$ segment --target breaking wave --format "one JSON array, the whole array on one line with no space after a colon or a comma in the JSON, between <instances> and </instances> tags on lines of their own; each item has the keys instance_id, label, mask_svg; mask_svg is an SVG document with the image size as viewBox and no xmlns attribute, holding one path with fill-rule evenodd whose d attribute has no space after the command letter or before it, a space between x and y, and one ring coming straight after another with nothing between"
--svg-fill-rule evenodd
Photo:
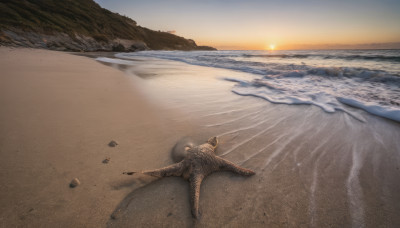
<instances>
[{"instance_id":1,"label":"breaking wave","mask_svg":"<svg viewBox=\"0 0 400 228\"><path fill-rule=\"evenodd\" d=\"M195 65L228 69L248 73L245 77L237 78L227 75L224 80L235 82L231 92L243 96L253 96L278 104L301 104L314 105L329 113L337 111L342 111L361 121L365 121L361 115L351 110L348 106L364 110L372 114L400 122L400 63L400 50L377 50L373 51L351 50L334 50L332 51L281 51L277 52L255 51L198 51L194 52L174 51L151 51L117 54L116 57L124 61L140 56L173 60Z\"/></svg>"}]
</instances>

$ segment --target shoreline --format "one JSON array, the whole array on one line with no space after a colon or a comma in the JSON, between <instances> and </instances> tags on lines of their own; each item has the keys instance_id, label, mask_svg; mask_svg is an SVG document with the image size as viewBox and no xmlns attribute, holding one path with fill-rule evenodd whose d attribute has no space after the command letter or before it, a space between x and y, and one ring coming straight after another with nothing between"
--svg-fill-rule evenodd
<instances>
[{"instance_id":1,"label":"shoreline","mask_svg":"<svg viewBox=\"0 0 400 228\"><path fill-rule=\"evenodd\" d=\"M399 169L400 159L399 150L400 124L364 113L367 123L362 123L341 112L328 114L315 107L303 105L296 106L271 104L258 98L237 96L230 91L234 83L219 79L227 75L243 76L240 72L189 65L173 61L142 59L124 67L113 64L109 67L86 57L51 51L31 49L10 49L2 47L0 53L2 72L0 90L0 151L3 163L1 175L0 204L0 224L8 226L127 227L143 225L160 226L232 226L251 225L257 227L291 227L400 226L400 207L396 204L400 199ZM212 136L218 136L220 143L217 155L257 172L255 176L246 178L223 172L211 175L203 183L200 196L201 220L193 221L189 210L188 184L180 178L166 178L159 180L142 176L124 176L122 171L137 171L163 167L172 163L170 151L176 142L184 136L190 136L200 143ZM81 181L81 185L73 189L69 188L69 182L76 177ZM112 139L120 144L113 148L106 146ZM116 211L121 211L117 219L110 218ZM107 157L111 158L108 164L101 163Z\"/></svg>"}]
</instances>

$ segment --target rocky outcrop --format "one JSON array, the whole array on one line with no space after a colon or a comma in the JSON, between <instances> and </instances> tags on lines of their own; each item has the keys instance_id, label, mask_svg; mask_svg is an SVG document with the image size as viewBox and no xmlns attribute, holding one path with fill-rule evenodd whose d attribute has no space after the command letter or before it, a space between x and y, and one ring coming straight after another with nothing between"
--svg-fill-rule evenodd
<instances>
[{"instance_id":1,"label":"rocky outcrop","mask_svg":"<svg viewBox=\"0 0 400 228\"><path fill-rule=\"evenodd\" d=\"M149 50L149 47L143 41L137 40L118 39L102 41L98 41L92 37L80 34L76 34L72 37L65 33L57 32L51 35L28 31L24 31L17 29L13 29L13 31L9 30L3 30L0 41L3 45L12 46L18 46L36 48L41 48L62 51L111 51L123 52L126 51L132 51Z\"/></svg>"},{"instance_id":2,"label":"rocky outcrop","mask_svg":"<svg viewBox=\"0 0 400 228\"><path fill-rule=\"evenodd\" d=\"M203 46L197 46L193 40L183 38L167 32L155 31L137 25L135 21L125 16L114 13L102 8L92 0L67 0L63 1L55 0L22 0L20 1L10 1L0 2L0 45L30 47L66 51L114 51L121 52L125 51L152 50L215 50L214 48Z\"/></svg>"}]
</instances>

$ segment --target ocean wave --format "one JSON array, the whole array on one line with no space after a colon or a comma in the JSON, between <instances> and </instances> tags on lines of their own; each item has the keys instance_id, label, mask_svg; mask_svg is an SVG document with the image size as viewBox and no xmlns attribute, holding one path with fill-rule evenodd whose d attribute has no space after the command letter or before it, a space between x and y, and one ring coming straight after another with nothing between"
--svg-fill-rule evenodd
<instances>
[{"instance_id":1,"label":"ocean wave","mask_svg":"<svg viewBox=\"0 0 400 228\"><path fill-rule=\"evenodd\" d=\"M366 60L381 61L400 62L400 56L394 56L376 55L328 55L324 56L321 56L322 58L327 59L335 59L354 60Z\"/></svg>"},{"instance_id":2,"label":"ocean wave","mask_svg":"<svg viewBox=\"0 0 400 228\"><path fill-rule=\"evenodd\" d=\"M396 121L400 122L400 108L396 108L385 106L377 105L376 103L370 102L364 102L357 100L349 98L342 97L338 97L337 100L343 103L353 107L362 109L370 113L375 115L380 116Z\"/></svg>"},{"instance_id":3,"label":"ocean wave","mask_svg":"<svg viewBox=\"0 0 400 228\"><path fill-rule=\"evenodd\" d=\"M126 53L117 54L116 57L127 59L137 56L143 56L160 58L183 62L194 65L196 65L228 69L266 76L280 76L286 73L285 71L293 71L302 72L299 74L313 74L321 76L341 76L350 77L373 78L375 80L386 81L399 81L395 78L400 77L399 74L388 72L382 69L370 69L366 67L325 67L321 67L304 64L293 64L269 62L248 61L232 58L235 56L252 55L254 54L244 54L240 52L221 52L224 54L216 54L212 52L189 52L167 51L146 51L148 52Z\"/></svg>"},{"instance_id":4,"label":"ocean wave","mask_svg":"<svg viewBox=\"0 0 400 228\"><path fill-rule=\"evenodd\" d=\"M346 108L346 105L365 110L369 113L396 121L400 121L400 95L399 91L390 89L390 86L382 83L370 82L366 81L360 82L351 78L344 79L336 78L328 79L310 75L300 77L272 78L257 78L249 81L243 80L236 80L232 78L224 78L228 81L236 82L236 84L232 89L233 93L243 96L251 96L263 99L275 104L304 105L313 105L318 107L328 113L332 113L336 111L342 111L359 120L365 122L364 118L357 113Z\"/></svg>"},{"instance_id":5,"label":"ocean wave","mask_svg":"<svg viewBox=\"0 0 400 228\"><path fill-rule=\"evenodd\" d=\"M376 55L328 55L308 54L243 54L242 57L248 58L252 58L256 57L261 58L295 58L302 59L311 58L332 59L354 60L366 60L379 61L400 62L400 56L396 56ZM227 56L220 56L223 57L229 57Z\"/></svg>"},{"instance_id":6,"label":"ocean wave","mask_svg":"<svg viewBox=\"0 0 400 228\"><path fill-rule=\"evenodd\" d=\"M134 63L133 61L120 59L111 58L103 57L99 57L95 59L97 60L96 61L102 62L105 63L113 64L126 65L133 65Z\"/></svg>"},{"instance_id":7,"label":"ocean wave","mask_svg":"<svg viewBox=\"0 0 400 228\"><path fill-rule=\"evenodd\" d=\"M273 58L306 58L316 56L314 55L295 54L263 54L259 55L255 54L244 54L241 56L251 58L256 57Z\"/></svg>"},{"instance_id":8,"label":"ocean wave","mask_svg":"<svg viewBox=\"0 0 400 228\"><path fill-rule=\"evenodd\" d=\"M311 59L316 56L334 56L339 59L351 58L356 58L370 60L374 58L396 59L393 53L380 52L379 56L366 51L362 56L358 50L357 53L319 53L315 51L294 53L290 52L277 55L266 55L261 52L247 51L220 51L212 52L208 51L196 52L166 51L145 51L147 52L117 54L116 57L127 59L139 56L160 58L184 62L189 64L233 70L252 74L248 80L231 78L227 77L223 79L237 83L232 89L233 93L243 96L253 96L278 104L304 104L316 106L329 113L337 111L342 111L361 121L365 119L359 114L350 110L346 105L362 109L372 114L384 117L399 122L400 110L400 76L395 73L397 65L390 64L366 65L371 67L380 66L375 68L359 67L354 67L345 60L341 60L339 67L329 62L328 66L320 66L320 60L316 61ZM309 64L303 63L299 64L290 62L256 61L251 58L258 55L262 57L269 56L280 58L311 58Z\"/></svg>"}]
</instances>

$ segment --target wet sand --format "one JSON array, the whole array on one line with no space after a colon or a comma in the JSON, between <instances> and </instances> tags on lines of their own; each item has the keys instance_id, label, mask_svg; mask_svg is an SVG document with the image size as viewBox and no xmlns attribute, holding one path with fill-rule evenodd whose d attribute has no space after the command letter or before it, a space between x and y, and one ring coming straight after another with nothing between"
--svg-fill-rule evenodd
<instances>
[{"instance_id":1,"label":"wet sand","mask_svg":"<svg viewBox=\"0 0 400 228\"><path fill-rule=\"evenodd\" d=\"M254 227L400 227L400 141L400 124L372 116L360 110L356 111L366 119L365 124L344 113L328 114L313 106L302 106L275 105L253 97L242 97L231 93L232 83L220 79L235 74L239 77L247 75L236 72L189 65L172 61L140 59L124 65L108 64L115 67L106 66L89 58L63 53L39 50L0 48L1 67L0 102L0 152L2 158L0 200L0 226L87 227L135 227L148 225L155 227L240 227L246 225ZM189 136L199 143L211 136L218 136L220 143L217 154L233 162L257 172L255 176L243 177L227 172L213 174L203 181L200 196L200 220L193 220L190 213L188 184L183 179L171 177L159 180L141 175L125 176L121 172L158 168L171 164L170 151L176 142L184 136ZM83 183L74 189L69 188L69 182L76 177ZM114 148L106 146L110 140L115 140L120 144ZM101 163L107 157L111 158L108 164Z\"/></svg>"},{"instance_id":2,"label":"wet sand","mask_svg":"<svg viewBox=\"0 0 400 228\"><path fill-rule=\"evenodd\" d=\"M176 121L176 126L190 122L198 125L197 131L218 136L221 144L216 153L221 156L244 167L255 170L257 175L247 178L228 173L220 173L212 175L203 182L200 199L201 219L194 222L190 219L190 212L187 198L178 196L187 195L188 187L184 181L176 178L167 178L134 190L123 202L130 202L119 206L125 211L119 219L109 221L108 225L114 227L144 224L170 226L180 225L205 227L214 226L237 227L248 225L255 227L396 227L400 225L400 208L397 203L400 199L400 185L398 181L400 174L400 127L398 123L371 115L361 110L348 108L364 119L365 123L343 112L329 114L314 106L302 105L276 105L254 97L242 97L230 92L233 84L222 79L231 77L238 78L251 76L239 72L188 65L183 63L164 60L140 58L130 63L126 61L124 69L114 63L115 68L143 78L149 100L168 111L180 110L180 116ZM145 215L152 214L155 219L149 221ZM154 201L149 199L156 197Z\"/></svg>"}]
</instances>

